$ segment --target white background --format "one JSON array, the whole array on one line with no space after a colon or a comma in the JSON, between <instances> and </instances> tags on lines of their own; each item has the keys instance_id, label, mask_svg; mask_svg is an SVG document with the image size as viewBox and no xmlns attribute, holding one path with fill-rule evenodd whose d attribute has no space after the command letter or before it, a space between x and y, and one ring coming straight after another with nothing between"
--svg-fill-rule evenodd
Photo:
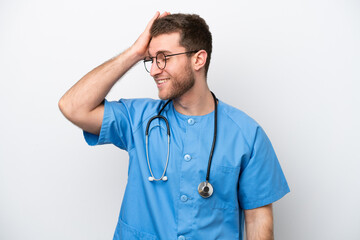
<instances>
[{"instance_id":1,"label":"white background","mask_svg":"<svg viewBox=\"0 0 360 240\"><path fill-rule=\"evenodd\" d=\"M292 192L274 204L276 239L284 240L325 239L360 239L360 162L360 46L360 1L343 0L203 1L186 0L178 1L92 1L0 0L0 200L0 240L38 239L75 239L112 239L115 228L126 183L128 160L127 154L113 146L88 147L82 137L82 132L63 117L58 109L58 100L76 81L93 68L124 50L134 42L156 10L200 14L208 23L213 35L213 53L208 80L210 87L220 99L246 112L262 125L273 144ZM142 64L137 64L112 90L107 99L116 100L122 97L157 97L156 86L145 71Z\"/></svg>"}]
</instances>

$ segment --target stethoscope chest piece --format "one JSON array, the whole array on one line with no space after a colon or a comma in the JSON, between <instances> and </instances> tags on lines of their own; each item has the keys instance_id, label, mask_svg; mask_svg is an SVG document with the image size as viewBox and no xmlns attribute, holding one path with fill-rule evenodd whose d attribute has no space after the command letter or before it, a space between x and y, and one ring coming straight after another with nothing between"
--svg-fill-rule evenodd
<instances>
[{"instance_id":1,"label":"stethoscope chest piece","mask_svg":"<svg viewBox=\"0 0 360 240\"><path fill-rule=\"evenodd\" d=\"M203 182L201 182L198 187L198 191L200 195L204 198L208 198L208 197L212 196L213 192L213 186L207 181Z\"/></svg>"}]
</instances>

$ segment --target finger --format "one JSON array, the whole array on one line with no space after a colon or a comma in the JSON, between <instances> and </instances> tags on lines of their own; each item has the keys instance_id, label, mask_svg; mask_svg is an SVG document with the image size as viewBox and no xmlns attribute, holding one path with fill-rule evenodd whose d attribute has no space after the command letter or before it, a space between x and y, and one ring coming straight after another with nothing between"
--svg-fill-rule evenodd
<instances>
[{"instance_id":1,"label":"finger","mask_svg":"<svg viewBox=\"0 0 360 240\"><path fill-rule=\"evenodd\" d=\"M171 14L169 13L171 12L166 12L166 11L162 13L159 17L159 18L164 17Z\"/></svg>"},{"instance_id":2,"label":"finger","mask_svg":"<svg viewBox=\"0 0 360 240\"><path fill-rule=\"evenodd\" d=\"M158 18L159 18L160 13L161 12L157 11L154 16L149 22L146 28L146 29L150 29L154 21Z\"/></svg>"},{"instance_id":3,"label":"finger","mask_svg":"<svg viewBox=\"0 0 360 240\"><path fill-rule=\"evenodd\" d=\"M154 16L151 20L153 21L157 19L159 17L160 13L161 12L157 11L156 12Z\"/></svg>"}]
</instances>

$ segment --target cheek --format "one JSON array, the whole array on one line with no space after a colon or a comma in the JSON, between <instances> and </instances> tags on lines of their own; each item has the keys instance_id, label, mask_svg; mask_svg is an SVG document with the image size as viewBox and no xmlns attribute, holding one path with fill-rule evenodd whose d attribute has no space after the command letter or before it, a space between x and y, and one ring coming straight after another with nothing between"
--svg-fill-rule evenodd
<instances>
[{"instance_id":1,"label":"cheek","mask_svg":"<svg viewBox=\"0 0 360 240\"><path fill-rule=\"evenodd\" d=\"M177 62L171 62L171 64L167 64L166 68L164 70L170 74L171 75L177 74L176 73L180 70L178 69L182 69L182 66L181 65L176 63Z\"/></svg>"},{"instance_id":2,"label":"cheek","mask_svg":"<svg viewBox=\"0 0 360 240\"><path fill-rule=\"evenodd\" d=\"M192 71L192 69L189 61L175 61L173 62L172 62L166 66L165 70L169 75L174 77L177 76L181 76L185 75L190 71Z\"/></svg>"}]
</instances>

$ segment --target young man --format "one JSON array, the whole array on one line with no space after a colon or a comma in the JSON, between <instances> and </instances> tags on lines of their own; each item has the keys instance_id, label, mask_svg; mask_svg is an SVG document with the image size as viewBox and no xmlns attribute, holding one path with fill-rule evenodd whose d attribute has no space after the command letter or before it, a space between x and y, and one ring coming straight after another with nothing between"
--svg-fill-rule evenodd
<instances>
[{"instance_id":1,"label":"young man","mask_svg":"<svg viewBox=\"0 0 360 240\"><path fill-rule=\"evenodd\" d=\"M175 14L171 15L166 12L161 15L156 13L136 42L126 51L91 71L70 89L60 100L59 106L64 115L75 124L84 130L86 141L91 145L111 143L128 152L130 159L128 181L115 234L113 239L242 239L245 219L247 239L273 239L273 220L271 203L279 199L290 191L270 142L262 128L247 115L217 99L209 90L206 79L212 48L212 38L208 27L204 20L196 15ZM135 64L144 59L145 67L157 84L160 100L144 99L122 99L117 102L108 102L105 97L116 82Z\"/></svg>"}]
</instances>

